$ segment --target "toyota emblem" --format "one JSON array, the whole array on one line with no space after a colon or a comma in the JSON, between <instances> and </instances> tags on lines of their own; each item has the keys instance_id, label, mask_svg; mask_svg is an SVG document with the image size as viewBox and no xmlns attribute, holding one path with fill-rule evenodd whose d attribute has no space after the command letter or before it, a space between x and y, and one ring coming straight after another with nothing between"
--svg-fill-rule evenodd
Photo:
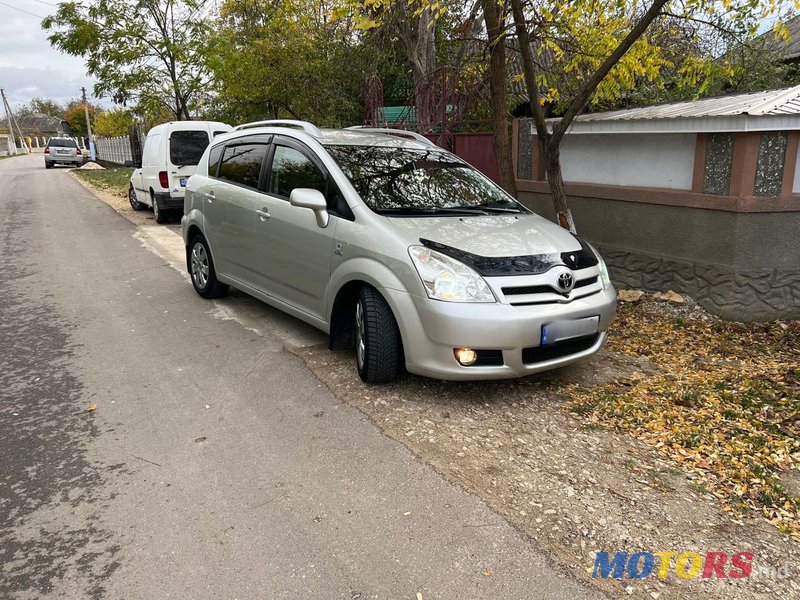
<instances>
[{"instance_id":1,"label":"toyota emblem","mask_svg":"<svg viewBox=\"0 0 800 600\"><path fill-rule=\"evenodd\" d=\"M574 278L572 274L568 272L563 272L557 276L557 285L559 289L566 293L572 290L574 286L575 282Z\"/></svg>"}]
</instances>

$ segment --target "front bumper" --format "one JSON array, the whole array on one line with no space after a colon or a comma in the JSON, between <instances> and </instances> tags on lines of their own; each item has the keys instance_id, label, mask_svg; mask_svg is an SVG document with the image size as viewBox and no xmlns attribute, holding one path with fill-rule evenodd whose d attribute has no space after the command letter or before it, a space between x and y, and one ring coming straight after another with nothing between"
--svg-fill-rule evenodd
<instances>
[{"instance_id":1,"label":"front bumper","mask_svg":"<svg viewBox=\"0 0 800 600\"><path fill-rule=\"evenodd\" d=\"M570 364L595 354L605 343L608 328L616 312L616 291L611 287L588 296L576 299L566 304L515 306L503 303L474 304L441 302L391 289L381 290L392 306L402 334L408 372L443 380L471 380L512 378L525 376ZM573 353L543 360L531 359L537 353L529 349L540 347L542 326L560 320L578 319L592 316L599 316L598 335ZM456 361L453 350L462 347L484 350L502 350L503 364L496 366L462 366Z\"/></svg>"}]
</instances>

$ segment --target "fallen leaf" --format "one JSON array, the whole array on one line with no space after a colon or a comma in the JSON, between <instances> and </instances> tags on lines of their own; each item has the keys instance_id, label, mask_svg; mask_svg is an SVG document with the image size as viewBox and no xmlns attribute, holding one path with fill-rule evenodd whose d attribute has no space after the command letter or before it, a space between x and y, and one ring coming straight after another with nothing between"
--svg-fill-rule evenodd
<instances>
[{"instance_id":1,"label":"fallen leaf","mask_svg":"<svg viewBox=\"0 0 800 600\"><path fill-rule=\"evenodd\" d=\"M92 404L84 410L86 413L95 411L97 407L96 404Z\"/></svg>"}]
</instances>

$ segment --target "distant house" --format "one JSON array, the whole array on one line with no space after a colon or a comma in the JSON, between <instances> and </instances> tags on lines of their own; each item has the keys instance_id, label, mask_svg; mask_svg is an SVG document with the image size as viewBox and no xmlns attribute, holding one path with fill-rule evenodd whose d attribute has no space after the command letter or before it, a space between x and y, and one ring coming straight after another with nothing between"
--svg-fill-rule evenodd
<instances>
[{"instance_id":1,"label":"distant house","mask_svg":"<svg viewBox=\"0 0 800 600\"><path fill-rule=\"evenodd\" d=\"M731 320L800 319L800 167L798 156L800 137L800 86L791 88L585 115L576 118L562 144L561 159L566 188L579 232L602 249L617 283L653 291L670 289L688 294L708 309ZM520 199L539 213L555 217L531 119L515 120L515 166Z\"/></svg>"},{"instance_id":2,"label":"distant house","mask_svg":"<svg viewBox=\"0 0 800 600\"><path fill-rule=\"evenodd\" d=\"M784 63L791 64L796 64L800 63L800 14L788 20L784 23L788 33L788 41L776 37L772 31L762 34L756 42L756 46L760 40L764 42L769 50L773 51Z\"/></svg>"},{"instance_id":3,"label":"distant house","mask_svg":"<svg viewBox=\"0 0 800 600\"><path fill-rule=\"evenodd\" d=\"M46 115L42 113L35 113L27 115L15 117L20 128L25 135L35 135L47 137L58 135L72 135L72 130L67 122L59 118Z\"/></svg>"}]
</instances>

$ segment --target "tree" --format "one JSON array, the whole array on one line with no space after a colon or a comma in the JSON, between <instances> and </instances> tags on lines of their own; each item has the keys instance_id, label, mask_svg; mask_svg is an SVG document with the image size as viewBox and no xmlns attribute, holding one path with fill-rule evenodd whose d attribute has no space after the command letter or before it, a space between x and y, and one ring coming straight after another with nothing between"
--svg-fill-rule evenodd
<instances>
[{"instance_id":1,"label":"tree","mask_svg":"<svg viewBox=\"0 0 800 600\"><path fill-rule=\"evenodd\" d=\"M493 145L498 166L501 185L511 194L516 195L516 179L513 170L513 159L509 130L508 93L508 80L506 64L506 11L505 2L499 3L495 0L481 0L488 39L489 67L488 68L493 139Z\"/></svg>"},{"instance_id":2,"label":"tree","mask_svg":"<svg viewBox=\"0 0 800 600\"><path fill-rule=\"evenodd\" d=\"M43 114L52 117L63 119L65 108L55 101L50 99L38 98L34 98L26 105L21 106L14 112L18 116L22 116L36 114Z\"/></svg>"},{"instance_id":3,"label":"tree","mask_svg":"<svg viewBox=\"0 0 800 600\"><path fill-rule=\"evenodd\" d=\"M81 137L87 137L88 133L86 127L86 122L84 106L83 102L79 100L71 100L68 104L64 112L63 118L69 125L74 136ZM94 120L97 110L93 105L89 103L88 109L90 120Z\"/></svg>"},{"instance_id":4,"label":"tree","mask_svg":"<svg viewBox=\"0 0 800 600\"><path fill-rule=\"evenodd\" d=\"M132 2L109 0L79 0L60 3L55 14L43 20L42 27L50 33L48 39L55 48L69 54L85 58L88 73L97 79L95 96L112 98L118 104L127 105L132 102L141 111L157 112L160 107L168 107L177 119L189 119L193 101L208 83L205 58L208 23L197 16L201 7L198 0L136 0Z\"/></svg>"},{"instance_id":5,"label":"tree","mask_svg":"<svg viewBox=\"0 0 800 600\"><path fill-rule=\"evenodd\" d=\"M357 29L361 31L386 31L387 37L400 41L412 73L417 126L422 132L433 131L439 119L433 108L451 99L446 91L463 90L464 86L471 87L466 96L473 95L488 82L489 92L487 102L492 123L493 141L502 186L512 194L516 193L512 161L506 56L507 9L504 0L475 0L464 5L430 0L347 0L340 12L351 11ZM479 44L487 51L477 58L472 51ZM449 81L449 76L438 74L443 69L455 74L455 81ZM484 78L480 86L475 86L477 72ZM439 76L446 83L447 88L438 81ZM438 93L441 97L433 98Z\"/></svg>"},{"instance_id":6,"label":"tree","mask_svg":"<svg viewBox=\"0 0 800 600\"><path fill-rule=\"evenodd\" d=\"M707 30L723 34L727 41L739 40L754 32L760 19L779 10L779 0L743 0L739 2L724 0L725 11L721 12L712 0L695 0L680 2L676 0L656 0L643 4L633 0L613 3L574 2L528 3L524 0L510 0L522 61L524 81L530 98L530 107L558 222L575 233L575 224L566 199L560 161L560 144L573 120L588 107L593 98L616 98L642 81L661 82L662 71L674 65L663 50L647 34L657 24L669 33L673 25L691 23ZM682 62L678 69L679 85L698 82L716 69L727 67L710 54L678 57ZM552 124L547 123L544 105L560 104L561 118Z\"/></svg>"},{"instance_id":7,"label":"tree","mask_svg":"<svg viewBox=\"0 0 800 600\"><path fill-rule=\"evenodd\" d=\"M349 125L360 121L362 88L376 51L358 41L347 19L330 20L329 15L330 6L318 0L227 0L221 7L221 17L217 33L212 37L209 64L215 79L218 100L211 114L233 121L285 117L309 120L329 126Z\"/></svg>"},{"instance_id":8,"label":"tree","mask_svg":"<svg viewBox=\"0 0 800 600\"><path fill-rule=\"evenodd\" d=\"M135 121L133 115L130 111L119 108L116 109L99 112L96 117L94 125L94 133L99 136L103 137L128 136L129 128Z\"/></svg>"}]
</instances>

